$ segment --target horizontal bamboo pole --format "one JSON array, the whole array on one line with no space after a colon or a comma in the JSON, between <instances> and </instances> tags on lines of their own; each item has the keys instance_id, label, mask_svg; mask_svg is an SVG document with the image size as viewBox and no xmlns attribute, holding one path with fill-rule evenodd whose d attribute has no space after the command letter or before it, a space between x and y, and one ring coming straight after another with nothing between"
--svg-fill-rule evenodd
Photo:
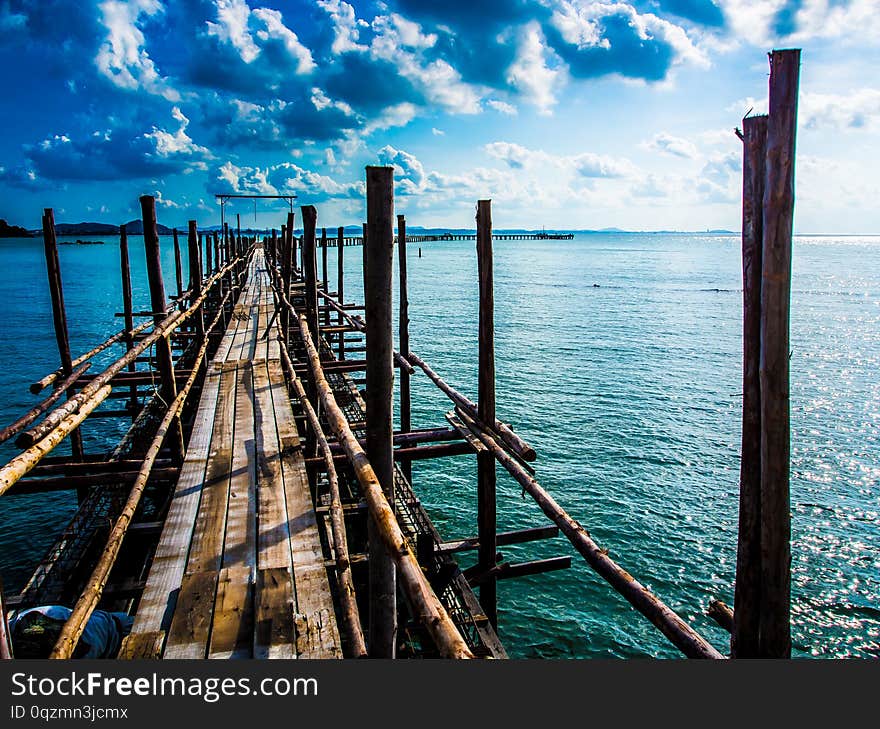
<instances>
[{"instance_id":1,"label":"horizontal bamboo pole","mask_svg":"<svg viewBox=\"0 0 880 729\"><path fill-rule=\"evenodd\" d=\"M365 332L366 326L364 321L359 317L351 315L346 311L346 307L341 305L337 302L326 292L318 290L317 293L326 300L329 306L347 320L354 329L360 332ZM411 376L415 371L411 364L398 351L393 351L394 362ZM327 327L331 332L333 327ZM326 328L322 327L322 331Z\"/></svg>"},{"instance_id":2,"label":"horizontal bamboo pole","mask_svg":"<svg viewBox=\"0 0 880 729\"><path fill-rule=\"evenodd\" d=\"M60 383L58 387L47 397L14 422L0 431L0 443L4 442L21 431L28 426L49 409L66 391L92 364L87 362L78 367Z\"/></svg>"},{"instance_id":3,"label":"horizontal bamboo pole","mask_svg":"<svg viewBox=\"0 0 880 729\"><path fill-rule=\"evenodd\" d=\"M109 382L119 372L161 337L167 336L197 310L204 302L213 285L229 270L234 266L234 261L209 280L203 293L187 311L171 313L144 339L111 365L100 375L75 396L49 414L45 420L52 419L53 427L44 437L0 468L0 496L4 493L85 420L88 415L105 400L112 390Z\"/></svg>"},{"instance_id":4,"label":"horizontal bamboo pole","mask_svg":"<svg viewBox=\"0 0 880 729\"><path fill-rule=\"evenodd\" d=\"M128 334L134 337L148 327L152 323L148 321L131 330L130 332L124 329L82 355L72 361L72 367L74 368L90 359L94 356L113 344L124 340ZM51 385L64 375L64 368L60 368L36 382L30 385L29 389L33 394L37 394L47 387Z\"/></svg>"},{"instance_id":5,"label":"horizontal bamboo pole","mask_svg":"<svg viewBox=\"0 0 880 729\"><path fill-rule=\"evenodd\" d=\"M397 569L400 584L408 598L414 613L414 618L424 625L442 655L447 658L467 659L474 657L449 615L433 591L397 522L379 481L363 450L350 428L322 371L318 352L313 343L305 317L297 316L298 321L317 389L327 420L343 447L364 493L370 515Z\"/></svg>"},{"instance_id":6,"label":"horizontal bamboo pole","mask_svg":"<svg viewBox=\"0 0 880 729\"><path fill-rule=\"evenodd\" d=\"M86 405L62 418L55 429L40 441L9 461L0 470L0 496L4 493L35 466L42 458L50 452L71 432L83 422L91 411L106 398L112 389L110 385L105 385L95 390L91 402L91 407Z\"/></svg>"},{"instance_id":7,"label":"horizontal bamboo pole","mask_svg":"<svg viewBox=\"0 0 880 729\"><path fill-rule=\"evenodd\" d=\"M417 355L410 351L407 356L410 361L422 369L429 378L460 408L466 411L475 421L479 422L477 405L451 387L431 368ZM536 461L536 453L533 448L524 441L506 424L496 419L494 424L484 424L494 431L504 444L520 458L526 462Z\"/></svg>"},{"instance_id":8,"label":"horizontal bamboo pole","mask_svg":"<svg viewBox=\"0 0 880 729\"><path fill-rule=\"evenodd\" d=\"M657 597L609 557L606 551L599 547L584 527L571 517L506 450L499 445L494 438L461 408L456 408L457 414L476 436L495 456L499 462L534 499L548 518L556 524L591 567L653 624L678 648L689 658L701 658L722 659L723 655Z\"/></svg>"},{"instance_id":9,"label":"horizontal bamboo pole","mask_svg":"<svg viewBox=\"0 0 880 729\"><path fill-rule=\"evenodd\" d=\"M49 657L53 659L63 659L71 657L90 617L100 601L105 586L149 479L154 464L173 422L179 417L189 393L196 380L206 353L209 341L206 337L194 361L191 375L166 412L146 453L144 460L121 513L115 523L99 560L63 628ZM209 329L213 329L221 319L219 311Z\"/></svg>"},{"instance_id":10,"label":"horizontal bamboo pole","mask_svg":"<svg viewBox=\"0 0 880 729\"><path fill-rule=\"evenodd\" d=\"M292 382L294 390L307 417L321 452L330 487L330 517L332 536L336 558L336 565L343 619L352 655L359 658L366 657L367 651L356 596L352 573L337 473L335 468L333 456L317 414L311 404L301 381L296 374L286 346L282 337L278 336L280 350Z\"/></svg>"}]
</instances>

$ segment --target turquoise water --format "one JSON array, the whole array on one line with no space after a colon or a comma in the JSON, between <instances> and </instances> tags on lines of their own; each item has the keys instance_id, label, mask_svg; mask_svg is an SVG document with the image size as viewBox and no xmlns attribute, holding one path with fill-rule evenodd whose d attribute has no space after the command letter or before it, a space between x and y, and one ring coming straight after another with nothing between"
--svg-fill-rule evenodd
<instances>
[{"instance_id":1,"label":"turquoise water","mask_svg":"<svg viewBox=\"0 0 880 729\"><path fill-rule=\"evenodd\" d=\"M615 559L723 649L727 637L702 613L712 597L731 603L735 560L741 378L741 281L738 238L732 236L593 234L566 241L495 241L497 391L499 414L538 450L537 478ZM880 447L880 237L799 237L795 242L792 305L792 426L793 596L795 656L880 656ZM573 553L573 569L499 583L500 634L511 655L519 657L677 656L677 651L591 571L563 539L501 549L512 562ZM476 262L473 242L443 242L412 244L408 263L412 347L455 387L476 398L477 324ZM40 242L0 242L0 290L8 293L0 314L0 419L7 423L35 400L25 388L57 364ZM107 246L60 248L73 348L78 353L119 327L118 246L109 238ZM73 505L66 495L0 498L0 573L8 585L19 585ZM414 464L414 486L446 538L465 537L475 533L475 464L471 456ZM499 530L546 524L536 504L499 468ZM413 379L414 427L441 426L450 403L425 377ZM346 299L361 300L360 248L346 248ZM147 307L141 242L131 239L137 307ZM170 240L164 240L166 286L174 286ZM336 250L330 250L330 271L335 272Z\"/></svg>"}]
</instances>

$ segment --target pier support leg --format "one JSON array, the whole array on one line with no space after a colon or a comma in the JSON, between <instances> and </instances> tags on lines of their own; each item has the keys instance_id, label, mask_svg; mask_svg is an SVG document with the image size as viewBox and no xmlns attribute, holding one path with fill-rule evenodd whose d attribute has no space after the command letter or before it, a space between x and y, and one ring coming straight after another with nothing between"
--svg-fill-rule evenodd
<instances>
[{"instance_id":1,"label":"pier support leg","mask_svg":"<svg viewBox=\"0 0 880 729\"><path fill-rule=\"evenodd\" d=\"M479 361L478 384L478 416L483 423L494 423L496 418L494 335L494 305L491 200L479 200L477 210L477 254L479 277ZM496 563L496 477L495 456L485 449L478 454L478 536L479 540L478 561L481 571L493 568ZM493 627L497 627L497 583L495 577L490 575L480 585L480 603Z\"/></svg>"},{"instance_id":2,"label":"pier support leg","mask_svg":"<svg viewBox=\"0 0 880 729\"><path fill-rule=\"evenodd\" d=\"M322 257L322 277L323 289L325 294L329 294L328 279L328 266L327 239L326 228L322 227L321 243ZM324 299L325 305L324 315L323 318L324 326L330 326L330 311L329 306Z\"/></svg>"},{"instance_id":3,"label":"pier support leg","mask_svg":"<svg viewBox=\"0 0 880 729\"><path fill-rule=\"evenodd\" d=\"M399 351L405 358L410 351L409 332L406 245L406 228L405 215L397 215L398 227L398 250L400 295L399 310ZM405 368L400 368L400 432L405 433L411 432L411 407L410 376ZM412 483L412 460L403 460L400 466L408 482Z\"/></svg>"},{"instance_id":4,"label":"pier support leg","mask_svg":"<svg viewBox=\"0 0 880 729\"><path fill-rule=\"evenodd\" d=\"M72 373L72 361L66 317L66 313L58 252L53 208L46 208L42 220L45 253L55 335L65 379ZM72 454L75 460L82 461L84 453L81 432L77 429L70 434ZM87 489L78 489L78 495L81 501L87 494ZM72 386L66 393L68 400L76 394Z\"/></svg>"},{"instance_id":5,"label":"pier support leg","mask_svg":"<svg viewBox=\"0 0 880 729\"><path fill-rule=\"evenodd\" d=\"M123 225L120 230L120 255L124 324L126 332L125 340L126 350L130 352L134 343L133 338L130 333L134 328L132 294L130 272L130 264L126 229ZM137 389L136 385L131 385L128 406L133 419L137 417L138 402ZM129 372L136 372L136 362L130 362L127 368Z\"/></svg>"},{"instance_id":6,"label":"pier support leg","mask_svg":"<svg viewBox=\"0 0 880 729\"><path fill-rule=\"evenodd\" d=\"M175 264L176 289L177 303L177 308L182 309L182 304L181 300L183 291L182 272L182 266L181 253L177 228L173 229L173 240Z\"/></svg>"},{"instance_id":7,"label":"pier support leg","mask_svg":"<svg viewBox=\"0 0 880 729\"><path fill-rule=\"evenodd\" d=\"M199 238L196 220L189 220L188 225L188 261L190 276L189 284L190 292L190 307L202 295L202 279L201 270L202 266L200 252ZM200 342L204 340L205 335L204 314L203 305L193 316L195 320L194 324L196 333Z\"/></svg>"},{"instance_id":8,"label":"pier support leg","mask_svg":"<svg viewBox=\"0 0 880 729\"><path fill-rule=\"evenodd\" d=\"M142 213L147 270L154 323L158 326L165 317L166 303L165 290L162 272L159 240L154 196L145 196L140 197ZM161 384L160 395L169 408L177 394L172 355L168 337L162 337L156 343L156 358ZM179 463L183 461L184 449L182 428L179 417L174 419L169 439L175 460Z\"/></svg>"},{"instance_id":9,"label":"pier support leg","mask_svg":"<svg viewBox=\"0 0 880 729\"><path fill-rule=\"evenodd\" d=\"M758 639L760 610L761 552L761 461L760 454L761 426L760 381L759 377L763 202L767 123L767 116L756 116L743 119L743 201L742 226L743 306L743 401L738 542L734 607L734 628L731 640L731 656L743 658L758 658Z\"/></svg>"},{"instance_id":10,"label":"pier support leg","mask_svg":"<svg viewBox=\"0 0 880 729\"><path fill-rule=\"evenodd\" d=\"M344 229L341 225L337 231L337 297L340 305L344 306L345 302L344 295ZM338 355L338 360L345 360L345 332L339 332ZM338 323L340 326L344 324L344 319L341 311L338 316Z\"/></svg>"},{"instance_id":11,"label":"pier support leg","mask_svg":"<svg viewBox=\"0 0 880 729\"><path fill-rule=\"evenodd\" d=\"M761 593L762 604L760 622L761 656L789 658L791 650L790 608L791 557L790 548L790 433L789 332L795 149L800 50L784 50L771 53L766 171L763 210L763 240L761 296L761 354L760 367L761 401L761 548L763 559Z\"/></svg>"},{"instance_id":12,"label":"pier support leg","mask_svg":"<svg viewBox=\"0 0 880 729\"><path fill-rule=\"evenodd\" d=\"M394 503L394 483L392 404L393 397L392 320L393 213L393 168L367 166L366 173L368 234L364 248L364 276L366 340L366 453L390 504ZM396 609L396 578L394 565L372 520L369 520L369 594L370 657L392 659L395 655L397 622Z\"/></svg>"}]
</instances>

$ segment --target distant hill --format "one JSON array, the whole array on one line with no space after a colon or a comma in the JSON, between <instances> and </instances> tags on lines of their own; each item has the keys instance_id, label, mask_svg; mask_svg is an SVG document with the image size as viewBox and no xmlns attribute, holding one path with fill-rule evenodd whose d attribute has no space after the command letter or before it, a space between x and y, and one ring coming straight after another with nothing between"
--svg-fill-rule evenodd
<instances>
[{"instance_id":1,"label":"distant hill","mask_svg":"<svg viewBox=\"0 0 880 729\"><path fill-rule=\"evenodd\" d=\"M57 223L55 227L56 231L56 235L62 236L83 235L113 235L119 233L119 226L94 222L84 222L76 224L62 223Z\"/></svg>"},{"instance_id":2,"label":"distant hill","mask_svg":"<svg viewBox=\"0 0 880 729\"><path fill-rule=\"evenodd\" d=\"M133 220L124 224L125 229L128 234L139 235L143 235L143 224L142 220ZM160 235L168 235L172 234L172 229L160 223L157 223L157 230ZM118 233L118 228L115 229Z\"/></svg>"},{"instance_id":3,"label":"distant hill","mask_svg":"<svg viewBox=\"0 0 880 729\"><path fill-rule=\"evenodd\" d=\"M27 237L31 237L31 233L22 227L8 224L6 220L0 219L0 238Z\"/></svg>"}]
</instances>

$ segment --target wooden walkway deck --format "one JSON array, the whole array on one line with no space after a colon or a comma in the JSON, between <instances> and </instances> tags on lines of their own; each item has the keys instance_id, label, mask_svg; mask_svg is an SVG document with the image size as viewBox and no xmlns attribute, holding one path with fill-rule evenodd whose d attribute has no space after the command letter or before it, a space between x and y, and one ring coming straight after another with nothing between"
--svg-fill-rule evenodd
<instances>
[{"instance_id":1,"label":"wooden walkway deck","mask_svg":"<svg viewBox=\"0 0 880 729\"><path fill-rule=\"evenodd\" d=\"M181 473L138 609L132 634L127 638L120 657L211 658L342 658L340 638L298 431L282 372L276 325L267 334L274 305L263 252L257 249L251 260L246 284L208 372Z\"/></svg>"}]
</instances>

